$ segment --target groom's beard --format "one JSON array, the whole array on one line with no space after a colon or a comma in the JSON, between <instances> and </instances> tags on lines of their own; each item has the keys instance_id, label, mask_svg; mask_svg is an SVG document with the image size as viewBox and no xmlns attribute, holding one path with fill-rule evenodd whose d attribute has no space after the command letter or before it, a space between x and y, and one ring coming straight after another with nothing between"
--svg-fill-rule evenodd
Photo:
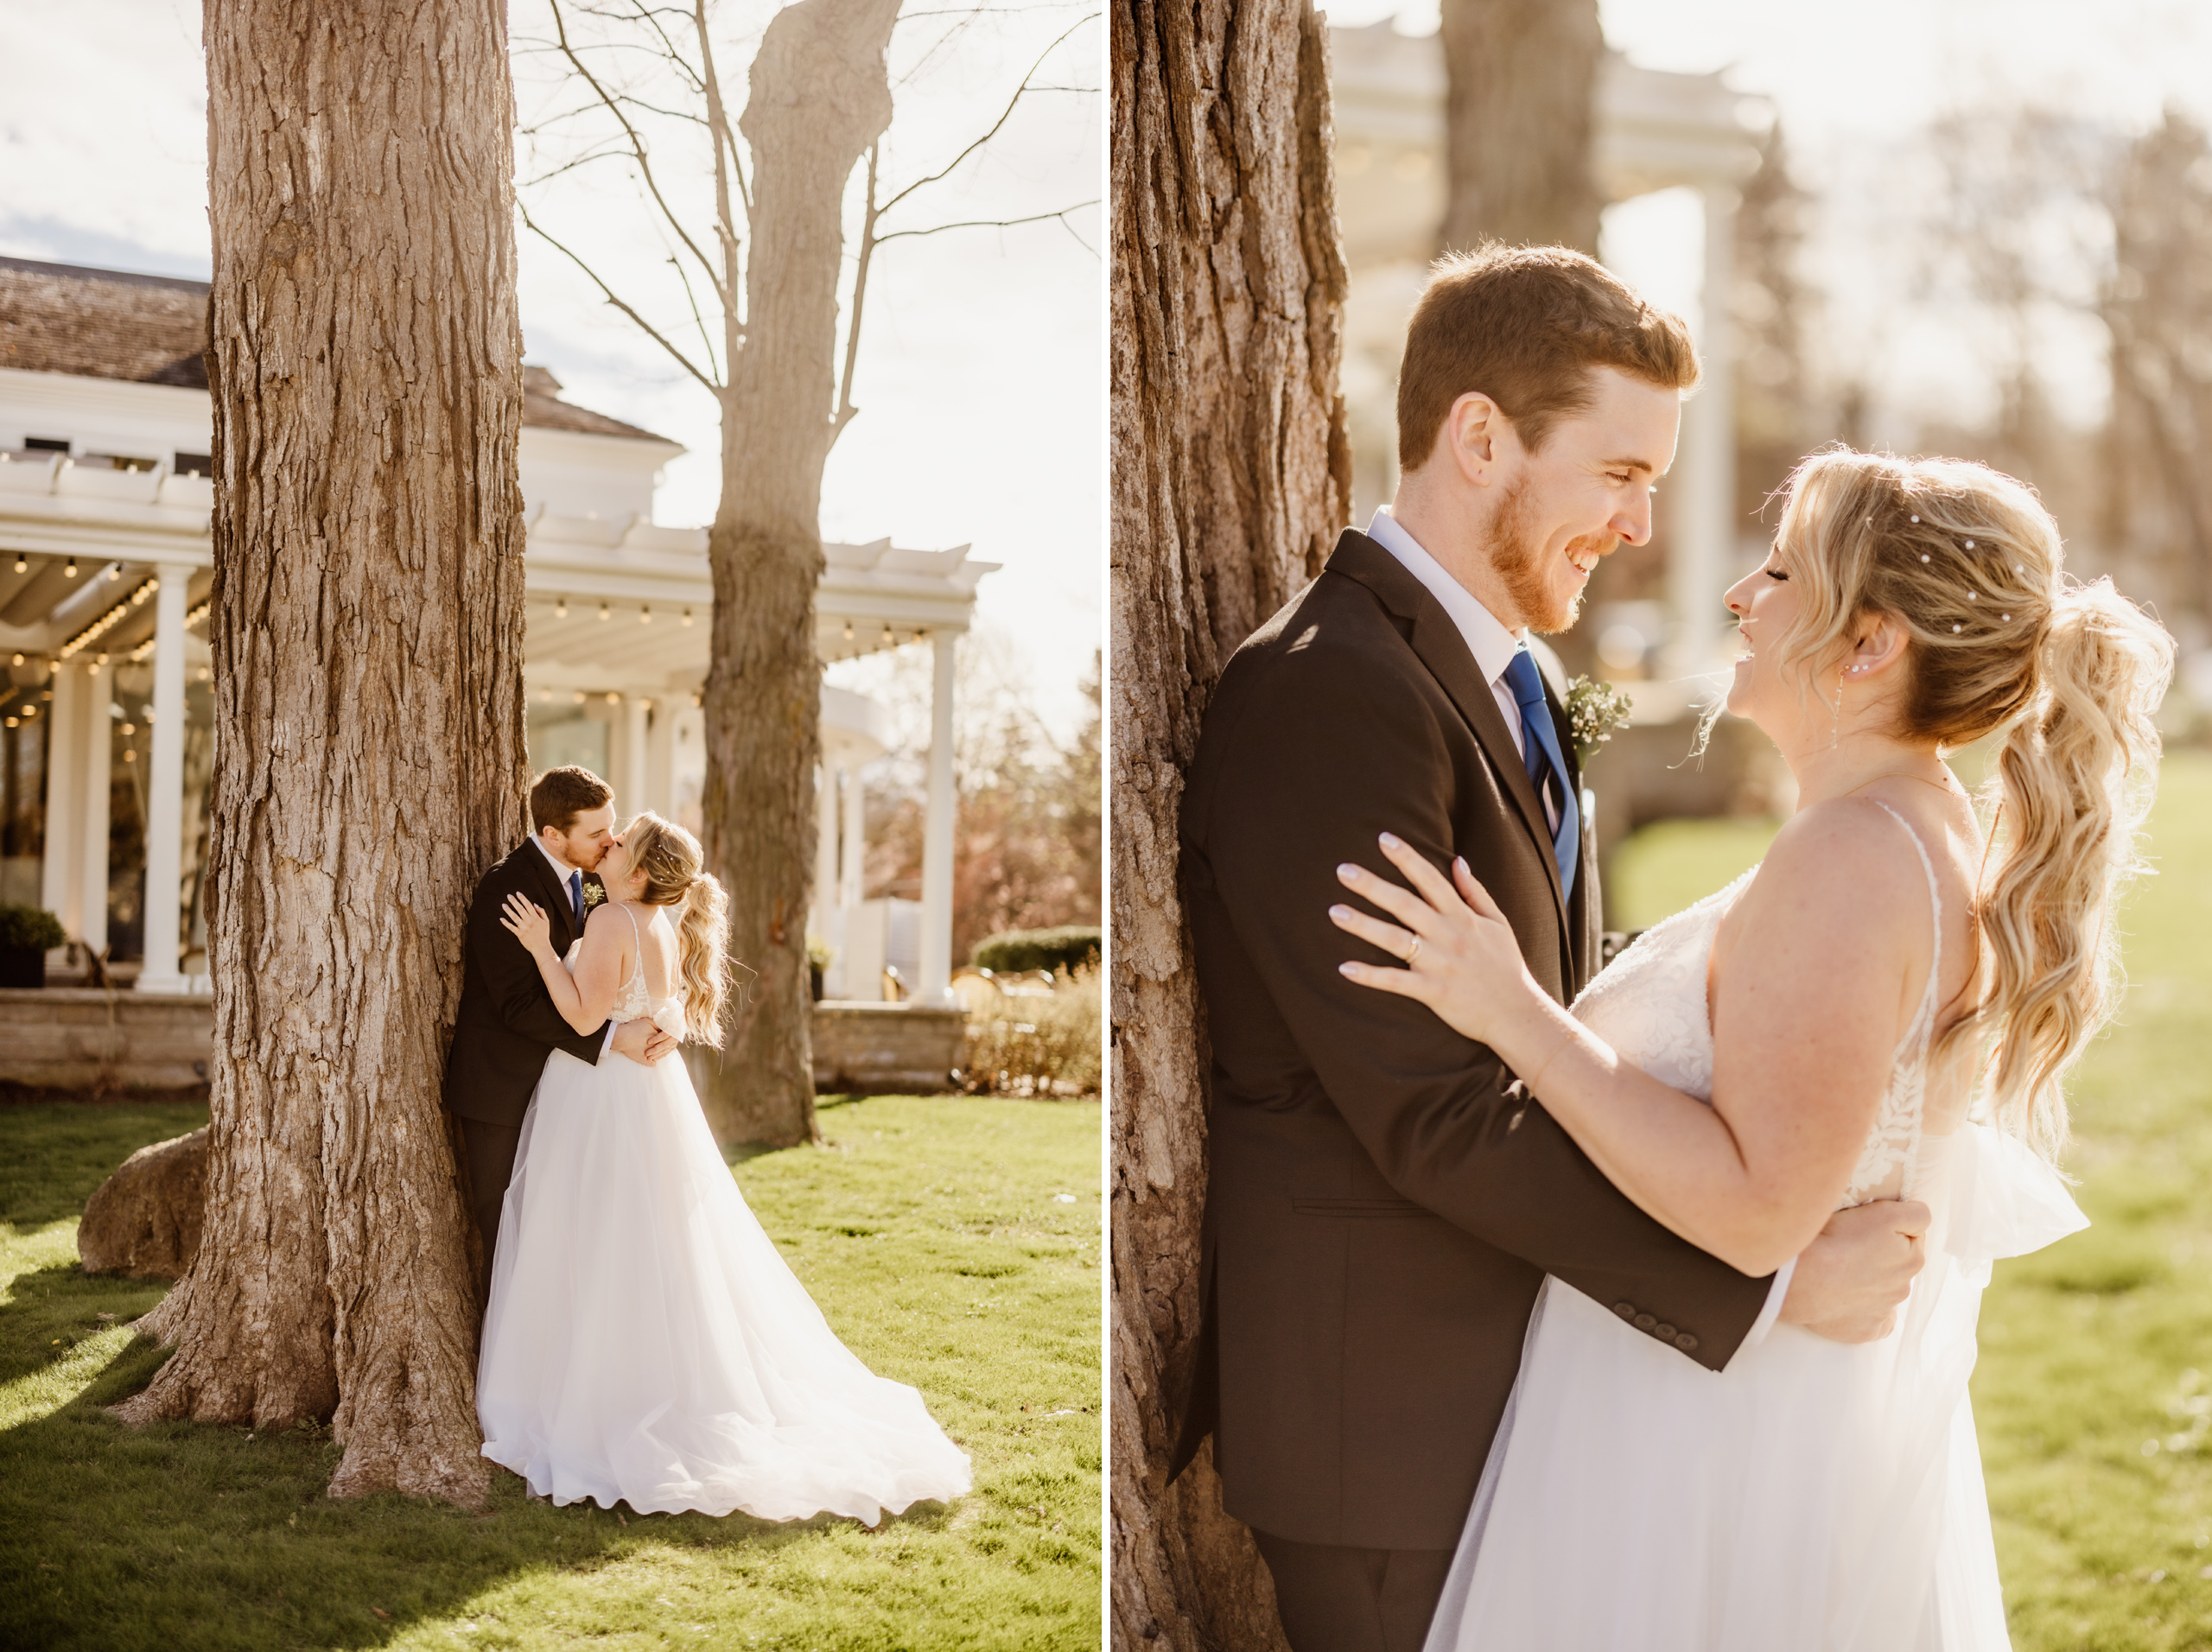
<instances>
[{"instance_id":1,"label":"groom's beard","mask_svg":"<svg viewBox=\"0 0 2212 1652\"><path fill-rule=\"evenodd\" d=\"M1574 625L1588 581L1580 581L1571 594L1562 598L1546 576L1544 548L1530 525L1526 479L1512 486L1502 499L1491 545L1491 564L1529 629L1541 634L1560 633ZM1599 545L1600 541L1586 537L1573 540L1560 551ZM1611 550L1618 542L1606 535L1601 553Z\"/></svg>"}]
</instances>

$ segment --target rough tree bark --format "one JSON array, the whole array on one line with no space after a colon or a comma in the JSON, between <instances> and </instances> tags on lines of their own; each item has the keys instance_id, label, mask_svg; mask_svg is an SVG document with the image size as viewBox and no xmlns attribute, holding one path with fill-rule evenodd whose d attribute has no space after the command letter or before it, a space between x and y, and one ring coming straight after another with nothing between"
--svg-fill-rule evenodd
<instances>
[{"instance_id":1,"label":"rough tree bark","mask_svg":"<svg viewBox=\"0 0 2212 1652\"><path fill-rule=\"evenodd\" d=\"M815 840L814 769L819 756L819 667L815 642L815 592L824 563L817 525L823 471L835 434L838 285L845 182L893 117L885 54L899 0L799 0L772 18L752 67L749 100L738 124L754 156L744 345L733 355L722 424L724 488L709 538L715 591L713 655L703 696L709 778L703 801L703 850L730 886L731 952L759 972L750 1006L735 1019L729 1048L712 1067L702 1100L719 1140L787 1145L816 1135L805 927Z\"/></svg>"},{"instance_id":2,"label":"rough tree bark","mask_svg":"<svg viewBox=\"0 0 2212 1652\"><path fill-rule=\"evenodd\" d=\"M1165 1477L1198 1325L1198 1226L1205 1180L1205 1036L1178 889L1177 809L1204 708L1230 652L1320 567L1348 509L1351 463L1338 379L1344 279L1332 193L1325 31L1308 0L1122 0L1111 23L1113 726L1112 1585L1115 1647L1281 1648L1271 1583L1245 1528L1224 1513L1209 1448L1173 1486Z\"/></svg>"},{"instance_id":3,"label":"rough tree bark","mask_svg":"<svg viewBox=\"0 0 2212 1652\"><path fill-rule=\"evenodd\" d=\"M1596 0L1443 0L1440 32L1447 71L1446 120L1447 202L1440 243L1446 250L1465 250L1485 236L1514 244L1562 244L1596 255L1601 206L1592 166L1595 79L1605 50Z\"/></svg>"},{"instance_id":4,"label":"rough tree bark","mask_svg":"<svg viewBox=\"0 0 2212 1652\"><path fill-rule=\"evenodd\" d=\"M511 198L512 105L502 7L496 0L375 1L307 11L278 0L211 0L207 11L213 269L209 356L216 476L212 630L217 757L210 944L216 989L211 1159L204 1241L190 1274L142 1325L177 1351L122 1414L274 1426L328 1416L343 1450L333 1496L393 1489L478 1506L488 1484L474 1410L474 1306L461 1196L439 1096L444 1047L457 1001L466 909L477 876L524 833L523 526L515 459L522 397Z\"/></svg>"}]
</instances>

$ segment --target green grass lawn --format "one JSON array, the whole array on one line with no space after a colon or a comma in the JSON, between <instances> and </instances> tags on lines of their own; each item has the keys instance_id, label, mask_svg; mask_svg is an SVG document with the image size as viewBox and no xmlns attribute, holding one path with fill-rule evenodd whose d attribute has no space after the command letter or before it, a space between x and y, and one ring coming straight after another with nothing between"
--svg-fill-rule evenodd
<instances>
[{"instance_id":1,"label":"green grass lawn","mask_svg":"<svg viewBox=\"0 0 2212 1652\"><path fill-rule=\"evenodd\" d=\"M2076 1141L2066 1161L2093 1227L2032 1256L1998 1264L1984 1306L1974 1395L2014 1642L2020 1652L2164 1652L2212 1648L2212 753L2183 751L2167 757L2148 850L2160 874L2139 884L2124 915L2124 958L2132 984L2119 1019L2087 1056L2071 1087ZM1612 876L1624 923L1641 926L1722 886L1763 853L1772 823L1666 823L1623 843Z\"/></svg>"},{"instance_id":2,"label":"green grass lawn","mask_svg":"<svg viewBox=\"0 0 2212 1652\"><path fill-rule=\"evenodd\" d=\"M165 1357L126 1328L166 1287L88 1278L78 1270L73 1233L84 1198L131 1150L204 1123L205 1109L115 1105L0 1107L0 1648L136 1649L691 1647L813 1649L1094 1649L1100 1642L1101 1494L1099 1109L1096 1103L885 1096L823 1103L829 1147L758 1154L734 1165L744 1194L846 1343L876 1371L913 1384L975 1463L976 1490L950 1507L925 1504L873 1532L841 1519L775 1526L745 1517L638 1516L537 1503L502 1469L483 1515L391 1495L340 1502L324 1494L339 1455L324 1428L269 1434L179 1424L127 1431L100 1409L143 1387Z\"/></svg>"}]
</instances>

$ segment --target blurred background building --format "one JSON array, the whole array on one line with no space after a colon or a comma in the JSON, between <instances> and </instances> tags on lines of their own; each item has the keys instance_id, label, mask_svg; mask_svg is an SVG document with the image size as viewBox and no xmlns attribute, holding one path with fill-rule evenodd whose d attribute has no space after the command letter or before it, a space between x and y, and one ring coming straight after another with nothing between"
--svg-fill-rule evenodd
<instances>
[{"instance_id":1,"label":"blurred background building","mask_svg":"<svg viewBox=\"0 0 2212 1652\"><path fill-rule=\"evenodd\" d=\"M79 944L50 963L57 981L81 975L88 952L143 991L206 990L204 871L213 752L207 600L212 581L210 414L205 363L207 283L0 257L0 652L9 662L0 709L0 901L47 907ZM677 444L565 401L550 371L526 366L519 463L527 521L525 681L531 766L582 764L609 780L624 815L648 808L697 829L705 750L697 696L707 667L712 592L703 530L656 525L653 492ZM817 871L810 933L829 952L828 993L873 1001L902 990L936 1002L949 985L950 934L954 851L924 856L909 890L868 895L865 768L884 756L893 737L887 708L865 693L824 685ZM994 567L953 550L908 550L884 542L829 545L817 603L817 650L826 664L928 644L919 813L953 815L956 647L971 621L978 581Z\"/></svg>"}]
</instances>

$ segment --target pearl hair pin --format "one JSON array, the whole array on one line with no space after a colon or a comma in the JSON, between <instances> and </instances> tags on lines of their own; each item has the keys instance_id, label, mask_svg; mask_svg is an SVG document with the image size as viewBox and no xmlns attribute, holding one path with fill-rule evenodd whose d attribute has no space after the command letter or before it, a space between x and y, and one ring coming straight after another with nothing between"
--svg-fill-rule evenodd
<instances>
[{"instance_id":1,"label":"pearl hair pin","mask_svg":"<svg viewBox=\"0 0 2212 1652\"><path fill-rule=\"evenodd\" d=\"M1919 559L1924 563L1929 563L1931 560L1930 556L1927 553L1923 553Z\"/></svg>"}]
</instances>

